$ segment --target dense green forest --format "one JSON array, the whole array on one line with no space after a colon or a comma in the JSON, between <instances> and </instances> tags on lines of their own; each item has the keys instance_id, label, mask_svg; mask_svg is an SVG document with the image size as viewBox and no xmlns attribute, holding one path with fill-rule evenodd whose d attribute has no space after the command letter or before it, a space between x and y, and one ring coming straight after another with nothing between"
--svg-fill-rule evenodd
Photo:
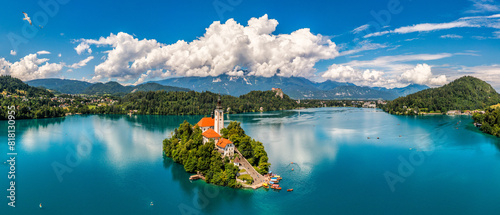
<instances>
[{"instance_id":1,"label":"dense green forest","mask_svg":"<svg viewBox=\"0 0 500 215\"><path fill-rule=\"evenodd\" d=\"M494 135L495 136L500 137L500 108L489 108L487 109L486 109L484 114L479 113L475 113L473 116L474 121L477 123L481 124L480 128L483 132Z\"/></svg>"},{"instance_id":2,"label":"dense green forest","mask_svg":"<svg viewBox=\"0 0 500 215\"><path fill-rule=\"evenodd\" d=\"M163 147L164 155L171 158L175 162L182 164L187 172L202 172L205 177L207 183L223 186L238 188L242 185L236 181L236 176L240 169L232 163L227 157L221 160L221 155L215 148L215 144L213 140L205 144L202 143L202 130L197 126L194 127L185 120L174 132L171 138L163 140Z\"/></svg>"},{"instance_id":3,"label":"dense green forest","mask_svg":"<svg viewBox=\"0 0 500 215\"><path fill-rule=\"evenodd\" d=\"M203 92L201 93L193 91L187 92L169 92L159 91L153 92L139 92L128 94L120 100L120 104L127 110L138 110L139 114L181 115L209 115L215 107L219 95L211 92ZM269 111L293 109L298 106L296 102L285 95L283 99L276 96L274 92L270 91L253 91L247 94L237 97L226 95L221 96L222 104L226 113L232 114L233 113L256 112L260 111L260 106L265 111Z\"/></svg>"},{"instance_id":4,"label":"dense green forest","mask_svg":"<svg viewBox=\"0 0 500 215\"><path fill-rule=\"evenodd\" d=\"M239 122L234 121L229 124L227 128L221 129L222 137L230 140L234 143L237 149L260 174L266 174L269 172L269 168L271 164L268 161L268 157L266 152L262 143L251 138L250 136L246 135L244 131L241 127Z\"/></svg>"},{"instance_id":5,"label":"dense green forest","mask_svg":"<svg viewBox=\"0 0 500 215\"><path fill-rule=\"evenodd\" d=\"M33 87L26 84L19 79L11 77L12 76L1 76L0 79L0 88L2 92L3 95L18 95L22 96L23 95L29 97L35 97L46 96L50 97L55 96L50 92L42 88Z\"/></svg>"},{"instance_id":6,"label":"dense green forest","mask_svg":"<svg viewBox=\"0 0 500 215\"><path fill-rule=\"evenodd\" d=\"M483 109L489 106L500 102L500 95L487 83L479 79L469 76L465 76L441 87L428 89L403 97L388 102L384 109L386 111L392 114L408 114L410 115L422 113L445 113L450 110L470 110Z\"/></svg>"},{"instance_id":7,"label":"dense green forest","mask_svg":"<svg viewBox=\"0 0 500 215\"><path fill-rule=\"evenodd\" d=\"M41 98L29 99L25 99L13 97L7 97L0 99L0 105L2 110L5 110L0 112L0 120L4 120L8 118L8 112L6 111L8 107L12 106L16 107L15 119L30 119L49 118L65 116L66 112L64 109L56 106L57 103L52 101L47 98L39 99Z\"/></svg>"},{"instance_id":8,"label":"dense green forest","mask_svg":"<svg viewBox=\"0 0 500 215\"><path fill-rule=\"evenodd\" d=\"M0 108L5 111L0 111L0 120L4 120L8 118L8 107L12 106L16 107L15 114L16 119L48 118L64 116L66 112L61 108L57 107L57 103L51 101L49 98L54 96L54 94L44 89L30 86L18 79L10 76L0 76L0 90L2 93L2 97L0 100Z\"/></svg>"},{"instance_id":9,"label":"dense green forest","mask_svg":"<svg viewBox=\"0 0 500 215\"><path fill-rule=\"evenodd\" d=\"M174 91L182 91L186 92L190 89L176 87L166 86L161 85L156 83L148 83L135 86L124 86L116 82L109 82L107 83L96 83L91 85L81 92L82 94L93 95L112 95L123 96L133 92L144 91L158 91L162 90L167 92Z\"/></svg>"}]
</instances>

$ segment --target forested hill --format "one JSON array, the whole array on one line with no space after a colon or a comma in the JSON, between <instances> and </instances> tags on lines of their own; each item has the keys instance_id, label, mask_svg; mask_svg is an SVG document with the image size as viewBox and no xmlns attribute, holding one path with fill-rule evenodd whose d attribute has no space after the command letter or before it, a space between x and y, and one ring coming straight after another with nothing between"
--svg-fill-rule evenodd
<instances>
[{"instance_id":1,"label":"forested hill","mask_svg":"<svg viewBox=\"0 0 500 215\"><path fill-rule=\"evenodd\" d=\"M59 92L69 94L79 94L81 93L90 86L93 84L87 82L75 80L61 79L53 78L49 78L47 79L41 79L26 81L27 84L31 86L37 87L41 87Z\"/></svg>"},{"instance_id":2,"label":"forested hill","mask_svg":"<svg viewBox=\"0 0 500 215\"><path fill-rule=\"evenodd\" d=\"M479 79L469 76L464 76L448 84L438 88L433 88L425 90L388 102L384 110L393 114L413 114L421 112L439 112L444 113L450 110L468 110L483 109L489 106L500 102L500 95L487 83Z\"/></svg>"},{"instance_id":3,"label":"forested hill","mask_svg":"<svg viewBox=\"0 0 500 215\"><path fill-rule=\"evenodd\" d=\"M50 92L44 89L30 86L27 84L16 78L14 78L10 76L0 76L0 90L2 94L7 95L14 95L30 97L50 96L54 95Z\"/></svg>"},{"instance_id":4,"label":"forested hill","mask_svg":"<svg viewBox=\"0 0 500 215\"><path fill-rule=\"evenodd\" d=\"M10 76L0 76L0 91L2 92L2 96L0 96L0 108L4 110L12 106L16 107L14 115L15 115L15 119L21 119L44 118L64 116L65 113L63 108L58 107L51 103L50 98L54 96L52 93L45 89L30 86L18 79ZM8 119L9 112L3 110L0 114L0 120Z\"/></svg>"},{"instance_id":5,"label":"forested hill","mask_svg":"<svg viewBox=\"0 0 500 215\"><path fill-rule=\"evenodd\" d=\"M180 115L210 115L215 108L219 95L211 92L173 92L157 91L155 92L137 92L128 94L120 100L119 105L123 106L126 110L137 110L139 114ZM287 110L296 108L299 106L296 101L292 100L285 94L282 98L276 95L276 92L270 91L253 91L249 93L238 97L226 95L221 96L222 105L226 113L233 113L256 112L260 111L262 106L262 111Z\"/></svg>"}]
</instances>

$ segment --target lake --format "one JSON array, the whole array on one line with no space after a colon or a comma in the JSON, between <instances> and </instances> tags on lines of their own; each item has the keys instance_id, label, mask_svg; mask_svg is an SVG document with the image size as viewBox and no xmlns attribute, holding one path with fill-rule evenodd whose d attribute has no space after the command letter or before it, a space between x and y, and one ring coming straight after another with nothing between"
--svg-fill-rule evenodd
<instances>
[{"instance_id":1,"label":"lake","mask_svg":"<svg viewBox=\"0 0 500 215\"><path fill-rule=\"evenodd\" d=\"M1 148L0 183L4 199L0 207L1 214L189 214L399 214L497 214L500 210L500 139L483 133L473 126L471 118L466 116L400 116L390 115L377 109L345 108L322 108L291 111L226 115L226 125L233 120L239 121L248 135L264 144L269 156L272 171L282 176L282 191L264 190L243 190L214 186L200 181L190 182L182 166L162 157L162 143L184 119L195 124L203 116L114 116L110 115L70 116L61 119L17 120L16 208L7 207L8 186L7 143L7 122L0 126L2 144ZM285 192L289 188L293 188L294 192Z\"/></svg>"}]
</instances>

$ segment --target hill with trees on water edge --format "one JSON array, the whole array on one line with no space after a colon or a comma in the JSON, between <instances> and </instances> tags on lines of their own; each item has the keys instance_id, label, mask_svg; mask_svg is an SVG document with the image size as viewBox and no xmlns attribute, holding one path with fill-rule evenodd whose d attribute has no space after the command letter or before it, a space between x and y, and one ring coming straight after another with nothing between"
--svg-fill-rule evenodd
<instances>
[{"instance_id":1,"label":"hill with trees on water edge","mask_svg":"<svg viewBox=\"0 0 500 215\"><path fill-rule=\"evenodd\" d=\"M462 111L469 110L484 109L500 102L500 96L491 85L479 79L469 76L465 76L441 87L428 89L403 97L387 102L387 104L384 108L384 110L392 114L407 115L414 115L426 113L445 113L451 110L458 110Z\"/></svg>"}]
</instances>

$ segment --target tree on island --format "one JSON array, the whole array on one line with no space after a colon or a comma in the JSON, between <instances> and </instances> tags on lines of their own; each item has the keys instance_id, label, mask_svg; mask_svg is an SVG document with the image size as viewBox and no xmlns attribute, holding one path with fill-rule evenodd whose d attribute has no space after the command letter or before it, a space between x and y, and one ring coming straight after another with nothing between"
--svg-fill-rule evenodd
<instances>
[{"instance_id":1,"label":"tree on island","mask_svg":"<svg viewBox=\"0 0 500 215\"><path fill-rule=\"evenodd\" d=\"M187 172L201 172L205 177L207 183L211 183L217 185L237 188L242 186L236 182L236 176L239 171L239 168L231 163L230 160L221 158L221 154L215 150L215 144L212 140L205 144L202 143L201 129L196 125L194 127L185 120L178 128L174 130L172 137L163 141L163 147L164 155L171 158L175 162L182 164Z\"/></svg>"},{"instance_id":2,"label":"tree on island","mask_svg":"<svg viewBox=\"0 0 500 215\"><path fill-rule=\"evenodd\" d=\"M260 174L266 174L269 172L269 168L271 164L268 161L268 157L266 152L262 143L253 139L247 135L241 127L241 123L235 121L231 121L227 128L221 129L222 137L231 140L235 145L238 150L248 161Z\"/></svg>"},{"instance_id":3,"label":"tree on island","mask_svg":"<svg viewBox=\"0 0 500 215\"><path fill-rule=\"evenodd\" d=\"M483 132L499 137L500 137L500 108L489 108L487 109L486 109L484 114L479 113L475 113L473 116L474 121L482 125L480 127Z\"/></svg>"}]
</instances>

